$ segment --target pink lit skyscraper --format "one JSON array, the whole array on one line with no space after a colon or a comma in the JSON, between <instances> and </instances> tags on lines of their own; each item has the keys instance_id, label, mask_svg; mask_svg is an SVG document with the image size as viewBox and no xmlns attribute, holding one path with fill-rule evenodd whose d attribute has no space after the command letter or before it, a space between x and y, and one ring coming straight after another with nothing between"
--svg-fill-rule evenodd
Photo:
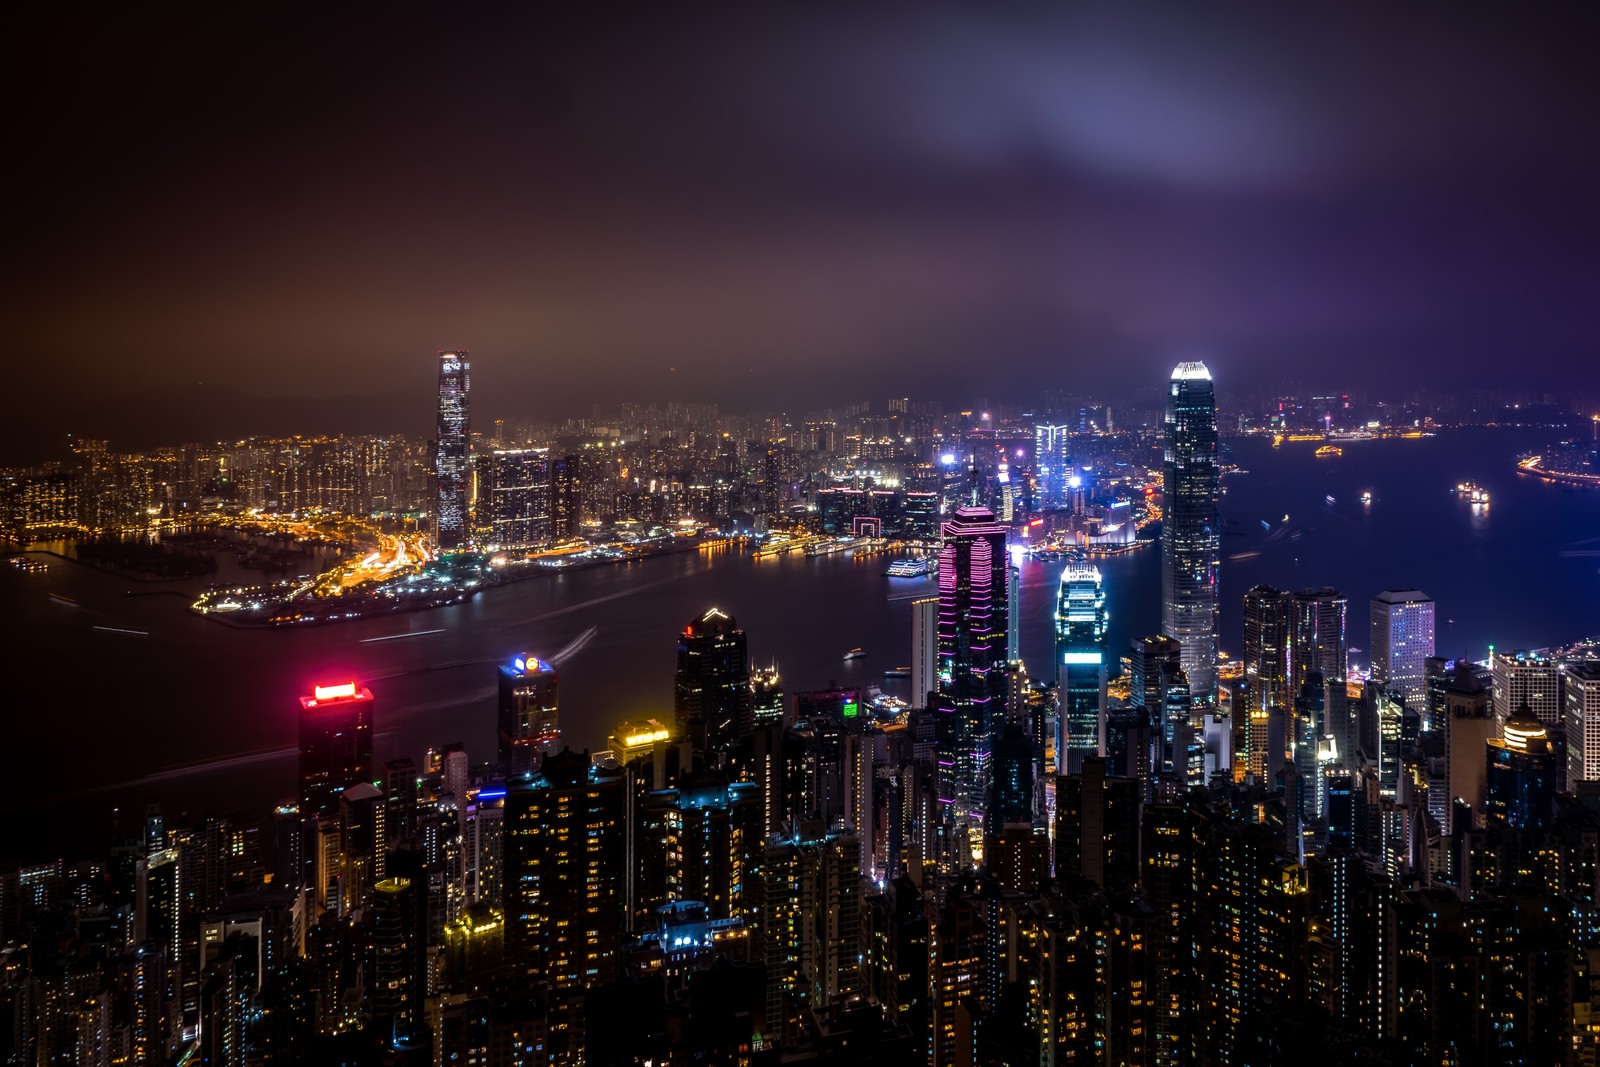
<instances>
[{"instance_id":1,"label":"pink lit skyscraper","mask_svg":"<svg viewBox=\"0 0 1600 1067\"><path fill-rule=\"evenodd\" d=\"M944 543L939 555L939 685L932 701L939 728L939 795L948 813L959 821L982 822L992 742L1004 726L1007 689L1008 599L1006 529L986 507L969 506L956 509L954 520L942 524Z\"/></svg>"}]
</instances>

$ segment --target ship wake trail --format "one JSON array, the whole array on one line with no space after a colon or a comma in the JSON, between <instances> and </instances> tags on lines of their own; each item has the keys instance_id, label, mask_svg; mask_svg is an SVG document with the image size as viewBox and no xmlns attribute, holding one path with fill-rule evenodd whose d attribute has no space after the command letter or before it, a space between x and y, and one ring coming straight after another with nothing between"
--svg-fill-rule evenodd
<instances>
[{"instance_id":1,"label":"ship wake trail","mask_svg":"<svg viewBox=\"0 0 1600 1067\"><path fill-rule=\"evenodd\" d=\"M547 661L554 666L560 666L562 662L579 651L591 642L598 632L598 627L591 626L570 643L551 655L547 657Z\"/></svg>"},{"instance_id":2,"label":"ship wake trail","mask_svg":"<svg viewBox=\"0 0 1600 1067\"><path fill-rule=\"evenodd\" d=\"M147 786L169 781L235 769L241 767L297 758L300 751L297 745L236 754L216 759L164 769L138 778L100 784L68 795L62 799L73 799L116 790ZM374 732L374 740L393 736L394 730Z\"/></svg>"},{"instance_id":3,"label":"ship wake trail","mask_svg":"<svg viewBox=\"0 0 1600 1067\"><path fill-rule=\"evenodd\" d=\"M682 574L630 586L620 591L548 611L519 620L509 625L517 627L574 612L614 600L633 595L644 590L657 587L681 580L690 575Z\"/></svg>"}]
</instances>

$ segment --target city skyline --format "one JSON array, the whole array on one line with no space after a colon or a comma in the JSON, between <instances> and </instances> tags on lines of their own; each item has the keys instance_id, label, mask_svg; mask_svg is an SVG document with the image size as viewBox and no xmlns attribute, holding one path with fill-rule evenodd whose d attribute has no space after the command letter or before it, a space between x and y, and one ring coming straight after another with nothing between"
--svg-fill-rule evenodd
<instances>
[{"instance_id":1,"label":"city skyline","mask_svg":"<svg viewBox=\"0 0 1600 1067\"><path fill-rule=\"evenodd\" d=\"M732 7L57 12L19 14L5 112L23 160L0 300L20 355L0 445L0 699L12 763L0 857L0 1062L81 1067L651 1067L1002 1067L1457 1063L1487 1067L1600 1062L1600 392L1591 373L1600 83L1589 75L1594 12L970 6Z\"/></svg>"}]
</instances>

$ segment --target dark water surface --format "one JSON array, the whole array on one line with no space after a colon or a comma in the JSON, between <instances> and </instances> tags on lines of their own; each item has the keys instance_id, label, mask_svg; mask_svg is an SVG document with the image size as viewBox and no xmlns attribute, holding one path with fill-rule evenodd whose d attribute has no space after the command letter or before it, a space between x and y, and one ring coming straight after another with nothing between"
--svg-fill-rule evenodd
<instances>
[{"instance_id":1,"label":"dark water surface","mask_svg":"<svg viewBox=\"0 0 1600 1067\"><path fill-rule=\"evenodd\" d=\"M562 733L576 747L600 748L617 721L648 716L670 719L676 630L711 605L737 616L758 663L777 658L787 688L882 684L884 670L910 662L909 600L933 592L933 581L885 578L887 558L787 557L761 561L725 551L667 557L499 587L459 607L298 631L236 630L187 613L188 596L146 593L162 589L57 560L44 576L0 571L0 737L11 769L0 807L11 813L0 858L100 850L113 812L160 799L169 814L265 806L295 793L296 698L316 681L358 676L375 694L375 759L422 755L428 745L462 740L474 761L494 757L494 668L516 652L560 657ZM1554 487L1516 476L1510 462L1517 450L1545 443L1537 433L1478 430L1413 441L1351 443L1337 459L1314 460L1313 446L1234 441L1234 459L1249 472L1228 479L1222 510L1231 533L1223 539L1222 647L1238 652L1241 594L1254 583L1339 586L1351 599L1351 644L1366 649L1366 601L1385 586L1420 586L1439 602L1441 653L1482 655L1486 645L1539 647L1600 632L1600 493ZM1113 650L1159 627L1159 548L1100 562L1107 579ZM1028 563L1023 571L1023 654L1034 671L1047 672L1057 564ZM1450 491L1468 478L1489 488L1494 503L1476 511ZM843 653L858 645L867 656L845 663ZM50 600L50 592L78 601L75 607Z\"/></svg>"}]
</instances>

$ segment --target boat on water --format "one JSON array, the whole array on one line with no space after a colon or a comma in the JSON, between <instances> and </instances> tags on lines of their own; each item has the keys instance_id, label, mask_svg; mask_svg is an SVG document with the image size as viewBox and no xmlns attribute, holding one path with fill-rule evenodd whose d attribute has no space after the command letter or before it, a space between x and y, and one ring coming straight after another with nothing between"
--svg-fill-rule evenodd
<instances>
[{"instance_id":1,"label":"boat on water","mask_svg":"<svg viewBox=\"0 0 1600 1067\"><path fill-rule=\"evenodd\" d=\"M804 550L805 555L813 557L847 551L854 547L854 539L846 538L819 542L807 545Z\"/></svg>"},{"instance_id":2,"label":"boat on water","mask_svg":"<svg viewBox=\"0 0 1600 1067\"><path fill-rule=\"evenodd\" d=\"M886 678L907 678L911 675L911 666L903 666L889 669L884 672Z\"/></svg>"},{"instance_id":3,"label":"boat on water","mask_svg":"<svg viewBox=\"0 0 1600 1067\"><path fill-rule=\"evenodd\" d=\"M1328 444L1318 448L1315 453L1315 458L1329 458L1342 456L1343 451L1339 446Z\"/></svg>"},{"instance_id":4,"label":"boat on water","mask_svg":"<svg viewBox=\"0 0 1600 1067\"><path fill-rule=\"evenodd\" d=\"M847 652L842 659L849 661L865 657L865 653L861 647L856 647Z\"/></svg>"},{"instance_id":5,"label":"boat on water","mask_svg":"<svg viewBox=\"0 0 1600 1067\"><path fill-rule=\"evenodd\" d=\"M1490 495L1487 490L1473 482L1464 482L1458 484L1455 489L1456 495L1467 497L1474 504L1488 504L1490 500Z\"/></svg>"},{"instance_id":6,"label":"boat on water","mask_svg":"<svg viewBox=\"0 0 1600 1067\"><path fill-rule=\"evenodd\" d=\"M34 559L26 556L19 555L11 558L9 562L14 569L27 573L35 573L47 571L49 567L48 563L41 560Z\"/></svg>"},{"instance_id":7,"label":"boat on water","mask_svg":"<svg viewBox=\"0 0 1600 1067\"><path fill-rule=\"evenodd\" d=\"M1365 491L1360 494L1360 502L1364 505L1371 505L1373 497L1371 491Z\"/></svg>"},{"instance_id":8,"label":"boat on water","mask_svg":"<svg viewBox=\"0 0 1600 1067\"><path fill-rule=\"evenodd\" d=\"M932 561L926 558L914 558L897 560L890 564L885 574L890 577L910 578L927 576L932 570Z\"/></svg>"}]
</instances>

